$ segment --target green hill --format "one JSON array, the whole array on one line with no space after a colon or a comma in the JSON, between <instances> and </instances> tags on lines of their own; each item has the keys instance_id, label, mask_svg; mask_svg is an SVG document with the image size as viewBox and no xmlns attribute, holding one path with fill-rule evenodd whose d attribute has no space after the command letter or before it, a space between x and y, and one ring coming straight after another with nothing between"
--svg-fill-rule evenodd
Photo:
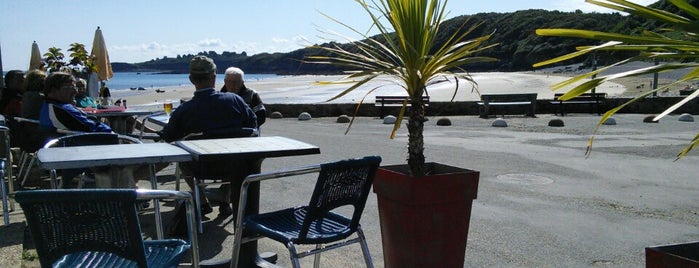
<instances>
[{"instance_id":1,"label":"green hill","mask_svg":"<svg viewBox=\"0 0 699 268\"><path fill-rule=\"evenodd\" d=\"M446 21L442 27L444 38L451 35L470 16L472 23L483 23L472 35L477 36L495 32L490 43L499 43L497 47L482 54L498 58L499 62L466 66L469 71L518 71L531 70L533 63L548 59L573 51L576 46L591 45L591 41L581 39L540 37L534 34L536 28L575 28L622 33L636 33L643 29L658 29L661 25L617 13L595 13L548 11L532 9L506 13L481 13L468 16L459 16ZM249 73L298 74L323 74L338 73L343 71L337 67L325 65L303 63L302 61L306 56L324 52L313 48L305 48L286 53L263 53L250 56L246 53L226 52L219 54L213 51L201 52L197 54L212 57L219 67L219 73L228 66L237 66ZM186 73L189 60L196 55L189 54L162 58L134 64L124 63L113 63L114 71L154 71L180 73ZM610 54L598 58L598 64L603 65L628 57L630 55ZM653 6L676 12L673 6L665 1L659 1ZM570 64L586 62L567 62ZM443 39L436 42L442 43Z\"/></svg>"}]
</instances>

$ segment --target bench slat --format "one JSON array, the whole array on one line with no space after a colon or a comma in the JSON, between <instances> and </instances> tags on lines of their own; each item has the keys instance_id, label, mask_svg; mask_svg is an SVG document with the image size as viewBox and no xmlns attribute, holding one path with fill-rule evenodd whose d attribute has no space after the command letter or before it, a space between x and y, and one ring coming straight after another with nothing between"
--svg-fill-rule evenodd
<instances>
[{"instance_id":1,"label":"bench slat","mask_svg":"<svg viewBox=\"0 0 699 268\"><path fill-rule=\"evenodd\" d=\"M590 105L590 113L595 113L595 110L598 115L601 115L601 110L600 106L606 101L607 93L584 93L580 95L565 101L559 99L564 93L554 93L554 100L549 102L552 104L558 106L556 114L561 114L561 116L565 116L565 106L572 105Z\"/></svg>"},{"instance_id":2,"label":"bench slat","mask_svg":"<svg viewBox=\"0 0 699 268\"><path fill-rule=\"evenodd\" d=\"M529 106L527 115L535 117L536 103L537 93L518 93L514 94L481 94L481 101L477 103L479 109L480 117L484 118L488 118L490 114L490 106L498 106L502 107L509 106Z\"/></svg>"},{"instance_id":3,"label":"bench slat","mask_svg":"<svg viewBox=\"0 0 699 268\"><path fill-rule=\"evenodd\" d=\"M404 101L409 97L407 96L376 96L375 102L375 106L379 108L379 114L380 118L384 118L385 113L384 112L384 107L389 107L402 106ZM429 106L429 96L422 96L422 99L425 106ZM407 105L410 106L410 104L408 101Z\"/></svg>"}]
</instances>

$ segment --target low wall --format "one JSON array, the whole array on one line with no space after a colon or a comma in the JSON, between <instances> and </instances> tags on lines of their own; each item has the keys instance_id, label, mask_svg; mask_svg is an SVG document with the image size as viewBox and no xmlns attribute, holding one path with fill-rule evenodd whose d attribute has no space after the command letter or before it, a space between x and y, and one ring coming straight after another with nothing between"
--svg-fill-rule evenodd
<instances>
[{"instance_id":1,"label":"low wall","mask_svg":"<svg viewBox=\"0 0 699 268\"><path fill-rule=\"evenodd\" d=\"M335 117L341 115L347 115L351 116L355 114L356 104L265 104L268 113L279 112L285 117L298 117L299 113L306 112L310 114L314 117ZM475 101L468 102L430 102L425 113L429 116L478 115L478 108ZM629 105L619 112L623 113L654 114L659 113L682 99L681 97L650 97L638 101ZM379 117L379 107L375 107L373 103L366 103L359 107L356 116ZM537 100L536 114L554 114L557 108L549 102L552 100ZM699 114L699 105L697 105L697 99L693 99L674 112L681 113ZM629 98L609 98L602 107L602 112L618 106L629 100ZM566 113L589 113L589 108L585 105L570 105L566 107ZM526 112L523 107L512 107L507 109L505 114L525 114ZM386 114L397 115L399 111L399 107L385 107ZM500 113L502 107L497 107L496 114Z\"/></svg>"}]
</instances>

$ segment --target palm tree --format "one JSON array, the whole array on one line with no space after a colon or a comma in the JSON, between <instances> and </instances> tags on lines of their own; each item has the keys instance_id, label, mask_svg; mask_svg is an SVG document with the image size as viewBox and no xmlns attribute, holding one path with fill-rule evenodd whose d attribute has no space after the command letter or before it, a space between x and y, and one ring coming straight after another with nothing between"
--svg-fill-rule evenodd
<instances>
[{"instance_id":1,"label":"palm tree","mask_svg":"<svg viewBox=\"0 0 699 268\"><path fill-rule=\"evenodd\" d=\"M72 43L68 51L72 52L69 56L71 57L69 64L75 75L85 78L87 73L91 72L96 70L96 66L93 62L94 56L89 55L86 50L84 45L80 43Z\"/></svg>"},{"instance_id":2,"label":"palm tree","mask_svg":"<svg viewBox=\"0 0 699 268\"><path fill-rule=\"evenodd\" d=\"M355 0L366 11L379 33L378 37L371 37L327 15L327 17L361 36L363 40L355 41L349 40L353 48L344 48L335 43L319 48L331 54L327 56L309 56L310 62L339 65L351 70L346 78L347 81L355 81L350 87L331 99L336 99L379 77L393 77L405 91L410 99L404 103L390 138L395 136L396 130L400 127L408 101L410 105L408 116L408 163L412 176L419 177L424 176L426 171L425 163L423 133L425 118L425 107L421 96L429 95L427 86L436 83L454 80L457 84L454 96L459 86L459 79L467 81L475 89L477 85L471 76L463 69L464 65L477 62L494 61L494 58L474 56L475 54L496 45L483 45L492 35L487 35L470 39L466 38L478 24L462 31L468 21L450 36L444 44L437 46L436 40L444 17L447 0ZM378 88L372 88L367 95Z\"/></svg>"},{"instance_id":3,"label":"palm tree","mask_svg":"<svg viewBox=\"0 0 699 268\"><path fill-rule=\"evenodd\" d=\"M696 61L699 56L699 9L691 4L686 0L666 0L685 14L676 14L660 9L643 6L622 0L586 0L586 2L664 23L663 32L654 32L647 30L638 35L621 34L574 29L537 29L536 34L543 36L572 37L602 41L606 42L598 46L579 47L578 51L549 60L534 64L534 68L567 60L595 51L637 51L638 55L621 61L606 67L571 78L554 86L554 90L564 88L589 77L593 78L576 86L567 92L561 99L565 100L579 95L598 86L603 83L613 79L681 69L689 69L688 73L680 79L670 84L639 95L627 102L606 112L601 119L595 131L611 116L626 106L650 95L669 88L679 83L685 82L699 78L699 65ZM634 61L661 61L666 61L661 64L649 67L596 77L602 72L612 67L625 64ZM654 118L657 120L670 113L689 101L699 96L699 91L695 91ZM678 155L678 160L699 144L699 134ZM591 138L588 145L589 155L593 139Z\"/></svg>"},{"instance_id":4,"label":"palm tree","mask_svg":"<svg viewBox=\"0 0 699 268\"><path fill-rule=\"evenodd\" d=\"M48 68L48 72L58 71L62 67L66 65L63 61L64 57L64 54L62 53L60 48L54 47L52 47L47 50L49 51L42 55L46 58L44 60Z\"/></svg>"}]
</instances>

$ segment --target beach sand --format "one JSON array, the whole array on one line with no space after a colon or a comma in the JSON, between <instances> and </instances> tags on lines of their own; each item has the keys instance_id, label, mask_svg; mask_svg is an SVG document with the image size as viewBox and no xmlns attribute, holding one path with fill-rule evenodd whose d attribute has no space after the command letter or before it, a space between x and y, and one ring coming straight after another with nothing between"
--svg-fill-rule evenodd
<instances>
[{"instance_id":1,"label":"beach sand","mask_svg":"<svg viewBox=\"0 0 699 268\"><path fill-rule=\"evenodd\" d=\"M344 76L337 75L331 76L302 75L298 76L283 76L253 81L246 81L247 86L258 91L265 103L274 104L283 104L324 103L350 86L350 83L338 83ZM538 93L538 99L552 99L554 94L550 86L569 78L575 74L553 74L541 71L535 72L502 72L472 73L473 77L478 84L478 89L481 94L516 93ZM138 107L148 109L160 109L164 100L172 100L177 106L179 99L187 99L192 97L194 90L192 85L162 88L164 92L158 93L152 90L140 91L116 91L112 92L114 98L121 98L126 99L129 107ZM364 102L373 103L375 95L405 95L404 90L393 80L383 78L371 82L329 103L357 103L364 98ZM648 76L618 79L612 82L608 82L597 88L597 92L606 92L611 97L629 97L637 95L651 89L652 75ZM428 91L432 101L450 101L456 88L456 83L452 81L429 86ZM471 89L471 85L461 80L454 101L474 101L479 100L478 94ZM658 85L662 86L678 78L674 75L661 74ZM677 90L683 88L688 85L681 85L667 93L662 93L661 96L673 96L678 95ZM223 85L216 85L217 90Z\"/></svg>"}]
</instances>

